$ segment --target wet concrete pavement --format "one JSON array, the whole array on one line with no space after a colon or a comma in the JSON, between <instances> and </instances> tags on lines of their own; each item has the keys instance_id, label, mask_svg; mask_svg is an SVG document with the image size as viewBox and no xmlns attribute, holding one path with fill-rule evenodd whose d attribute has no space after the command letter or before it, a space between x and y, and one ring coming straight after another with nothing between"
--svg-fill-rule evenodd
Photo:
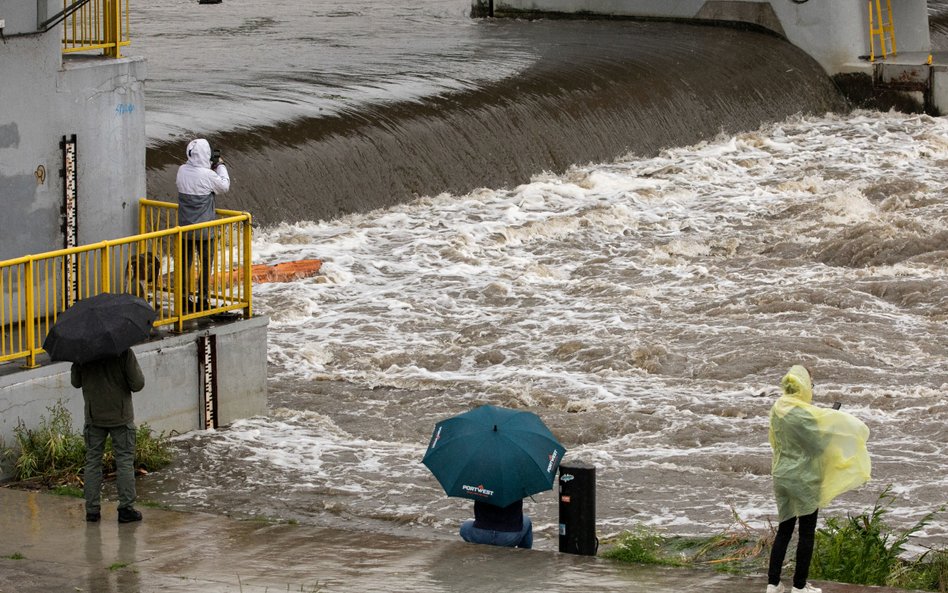
<instances>
[{"instance_id":1,"label":"wet concrete pavement","mask_svg":"<svg viewBox=\"0 0 948 593\"><path fill-rule=\"evenodd\" d=\"M86 524L81 499L0 488L0 593L80 592L105 593L176 592L231 592L250 593L270 591L323 592L551 592L584 591L638 593L701 591L705 593L761 593L765 578L718 574L714 572L625 565L603 559L536 550L513 550L467 544L460 541L434 541L378 535L371 546L349 547L351 532L303 525L241 521L214 515L143 508L144 522L118 525L114 503L104 505L101 523ZM868 590L880 592L896 590L828 583L823 585L825 593L849 593Z\"/></svg>"}]
</instances>

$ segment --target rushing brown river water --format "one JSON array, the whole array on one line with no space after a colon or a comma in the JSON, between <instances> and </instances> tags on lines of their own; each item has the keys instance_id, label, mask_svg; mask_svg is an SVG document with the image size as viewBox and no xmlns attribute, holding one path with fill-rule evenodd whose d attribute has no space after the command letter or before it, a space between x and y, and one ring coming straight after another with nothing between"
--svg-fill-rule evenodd
<instances>
[{"instance_id":1,"label":"rushing brown river water","mask_svg":"<svg viewBox=\"0 0 948 593\"><path fill-rule=\"evenodd\" d=\"M142 10L149 29L137 50L148 56L149 194L173 196L173 172L190 134L207 134L223 147L236 187L221 205L249 209L262 224L255 236L255 260L269 263L316 256L326 262L318 278L255 287L255 310L270 317L270 415L178 438L175 467L144 479L140 496L178 506L242 516L262 516L374 532L452 539L470 504L445 497L421 461L434 421L486 402L539 413L568 449L567 458L597 465L600 537L642 524L672 533L709 534L728 528L735 516L762 530L774 519L766 416L783 372L796 362L814 370L817 403L839 402L870 426L873 481L836 501L823 515L867 511L888 484L897 498L886 518L903 529L946 502L948 439L948 287L946 283L948 120L924 116L850 111L812 60L777 38L746 31L657 23L491 22L468 19L466 1L410 4L273 2L230 1L213 8L161 0ZM547 492L528 502L539 548L556 549L557 506ZM948 543L945 515L940 515L912 541L918 546Z\"/></svg>"}]
</instances>

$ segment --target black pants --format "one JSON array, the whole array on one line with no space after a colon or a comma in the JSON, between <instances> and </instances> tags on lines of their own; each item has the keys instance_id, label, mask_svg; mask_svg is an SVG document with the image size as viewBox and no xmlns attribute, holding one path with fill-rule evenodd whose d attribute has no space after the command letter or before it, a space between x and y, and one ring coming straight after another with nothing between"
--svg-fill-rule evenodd
<instances>
[{"instance_id":1,"label":"black pants","mask_svg":"<svg viewBox=\"0 0 948 593\"><path fill-rule=\"evenodd\" d=\"M799 518L799 528L793 587L803 588L807 582L814 544L818 510L810 514ZM779 584L785 555L798 517L793 517L780 523L777 532L771 553L768 574L768 584L775 585Z\"/></svg>"},{"instance_id":2,"label":"black pants","mask_svg":"<svg viewBox=\"0 0 948 593\"><path fill-rule=\"evenodd\" d=\"M187 238L183 241L184 253L184 259L186 263L187 277L185 284L188 288L189 293L199 295L202 310L208 306L210 287L210 278L213 262L215 243L213 239ZM201 274L196 286L190 286L190 280L192 276L191 270L194 264L195 256L200 260Z\"/></svg>"}]
</instances>

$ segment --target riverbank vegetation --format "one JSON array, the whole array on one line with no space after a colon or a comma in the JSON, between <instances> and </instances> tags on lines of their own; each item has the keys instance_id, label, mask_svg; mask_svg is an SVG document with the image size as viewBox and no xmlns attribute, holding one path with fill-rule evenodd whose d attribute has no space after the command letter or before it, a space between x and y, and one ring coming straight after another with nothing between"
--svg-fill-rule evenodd
<instances>
[{"instance_id":1,"label":"riverbank vegetation","mask_svg":"<svg viewBox=\"0 0 948 593\"><path fill-rule=\"evenodd\" d=\"M843 517L830 516L825 519L823 528L818 528L810 575L813 579L857 584L885 586L948 593L948 548L929 549L920 554L910 555L906 548L911 538L944 511L943 507L930 512L905 531L894 531L884 520L896 498L888 486L879 496L873 508L860 514ZM735 514L733 525L723 533L703 538L671 536L640 526L604 543L610 546L600 555L624 562L711 569L741 574L766 574L770 551L776 531L775 524L763 533L752 528ZM786 556L793 559L792 550Z\"/></svg>"},{"instance_id":2,"label":"riverbank vegetation","mask_svg":"<svg viewBox=\"0 0 948 593\"><path fill-rule=\"evenodd\" d=\"M81 433L74 431L71 414L60 401L48 409L50 415L41 417L39 425L34 428L27 428L21 421L14 430L15 442L9 447L0 447L0 458L7 462L12 461L13 478L16 486L52 489L62 493L73 492L82 482L81 476L85 460L85 443ZM147 473L167 466L172 460L171 447L164 433L156 435L146 423L137 427L135 465L137 471ZM107 439L103 469L105 476L114 473L115 467L111 439Z\"/></svg>"}]
</instances>

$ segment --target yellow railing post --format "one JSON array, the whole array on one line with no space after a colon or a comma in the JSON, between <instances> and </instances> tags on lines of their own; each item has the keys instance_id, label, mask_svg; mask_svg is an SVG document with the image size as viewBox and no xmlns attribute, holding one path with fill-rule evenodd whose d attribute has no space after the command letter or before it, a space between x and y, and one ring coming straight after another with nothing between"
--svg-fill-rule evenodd
<instances>
[{"instance_id":1,"label":"yellow railing post","mask_svg":"<svg viewBox=\"0 0 948 593\"><path fill-rule=\"evenodd\" d=\"M183 246L183 234L179 229L175 236L176 245L175 254L174 277L174 308L177 318L177 332L183 332L183 300L182 283L184 279L184 274L182 274L183 256L182 252Z\"/></svg>"},{"instance_id":2,"label":"yellow railing post","mask_svg":"<svg viewBox=\"0 0 948 593\"><path fill-rule=\"evenodd\" d=\"M891 47L893 55L897 55L896 37L894 27L894 22L891 4L891 0L886 0L888 17L888 23L882 28L890 34L891 38Z\"/></svg>"},{"instance_id":3,"label":"yellow railing post","mask_svg":"<svg viewBox=\"0 0 948 593\"><path fill-rule=\"evenodd\" d=\"M244 253L241 262L243 267L244 289L244 295L247 305L244 310L244 318L248 319L252 317L252 277L251 273L252 255L252 233L251 216L248 214L243 224L244 228Z\"/></svg>"},{"instance_id":4,"label":"yellow railing post","mask_svg":"<svg viewBox=\"0 0 948 593\"><path fill-rule=\"evenodd\" d=\"M874 62L876 57L875 50L875 40L878 36L881 56L884 60L888 55L888 51L886 41L886 33L888 33L891 39L891 47L893 56L897 54L896 38L894 28L894 22L891 5L891 0L886 0L888 22L884 22L881 6L881 0L872 0L868 0L869 29L870 43L870 53L869 58L870 62ZM873 1L875 2L875 9L873 9Z\"/></svg>"},{"instance_id":5,"label":"yellow railing post","mask_svg":"<svg viewBox=\"0 0 948 593\"><path fill-rule=\"evenodd\" d=\"M105 246L101 251L100 264L102 268L100 272L101 273L100 284L103 292L110 292L111 284L110 280L111 276L111 255L109 246Z\"/></svg>"},{"instance_id":6,"label":"yellow railing post","mask_svg":"<svg viewBox=\"0 0 948 593\"><path fill-rule=\"evenodd\" d=\"M5 283L4 279L6 270L0 268L0 357L4 354L6 343L7 345L7 320L6 307L4 306L7 300L7 297L4 285ZM12 326L11 328L11 342L12 340ZM12 309L12 296L10 299ZM12 343L10 348L12 351Z\"/></svg>"},{"instance_id":7,"label":"yellow railing post","mask_svg":"<svg viewBox=\"0 0 948 593\"><path fill-rule=\"evenodd\" d=\"M874 24L875 22L873 4L873 0L868 0L868 17L869 29L870 51L869 58L870 62L875 62L875 39L877 32Z\"/></svg>"},{"instance_id":8,"label":"yellow railing post","mask_svg":"<svg viewBox=\"0 0 948 593\"><path fill-rule=\"evenodd\" d=\"M26 315L25 319L27 338L27 349L28 353L27 357L26 368L36 368L36 357L35 312L35 302L33 286L34 266L34 261L31 257L25 264L26 270L24 281L20 283L20 291L26 290Z\"/></svg>"},{"instance_id":9,"label":"yellow railing post","mask_svg":"<svg viewBox=\"0 0 948 593\"><path fill-rule=\"evenodd\" d=\"M111 29L111 39L107 40L112 44L111 51L108 55L115 58L121 58L121 48L120 43L122 39L121 14L121 0L108 0L107 3L111 5L110 15L112 24Z\"/></svg>"},{"instance_id":10,"label":"yellow railing post","mask_svg":"<svg viewBox=\"0 0 948 593\"><path fill-rule=\"evenodd\" d=\"M878 27L875 29L879 36L880 48L881 54L883 58L887 57L886 43L884 33L884 26L880 2L882 0L875 0L876 8L876 15L878 19Z\"/></svg>"}]
</instances>

